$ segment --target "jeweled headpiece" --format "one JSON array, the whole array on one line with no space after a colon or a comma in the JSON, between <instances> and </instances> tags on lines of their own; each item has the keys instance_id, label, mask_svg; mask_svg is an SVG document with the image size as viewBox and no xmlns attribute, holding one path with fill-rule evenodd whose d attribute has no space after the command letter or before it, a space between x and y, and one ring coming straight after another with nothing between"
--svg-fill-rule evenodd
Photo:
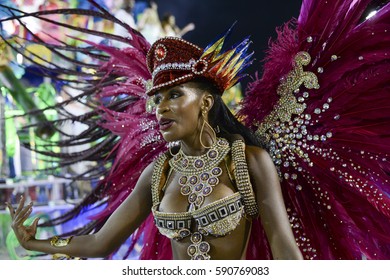
<instances>
[{"instance_id":1,"label":"jeweled headpiece","mask_svg":"<svg viewBox=\"0 0 390 280\"><path fill-rule=\"evenodd\" d=\"M248 38L226 51L222 51L224 43L231 30L230 28L223 36L207 47L203 49L185 40L175 37L165 37L158 40L151 46L147 56L147 63L149 71L152 75L152 79L150 84L146 91L149 96L154 94L158 90L187 82L201 77L205 78L214 84L219 90L221 94L226 90L233 86L244 76L242 73L245 68L250 65L253 52L248 54L248 47L250 43Z\"/></svg>"}]
</instances>

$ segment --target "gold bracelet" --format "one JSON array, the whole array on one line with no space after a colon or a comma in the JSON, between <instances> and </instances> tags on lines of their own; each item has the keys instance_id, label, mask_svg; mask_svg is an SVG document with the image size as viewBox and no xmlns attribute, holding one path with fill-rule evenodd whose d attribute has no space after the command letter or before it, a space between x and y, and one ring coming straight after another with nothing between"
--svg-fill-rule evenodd
<instances>
[{"instance_id":1,"label":"gold bracelet","mask_svg":"<svg viewBox=\"0 0 390 280\"><path fill-rule=\"evenodd\" d=\"M57 236L53 236L50 241L51 246L56 247L63 247L67 246L69 242L70 242L73 237L74 236L71 236L65 239L60 238Z\"/></svg>"},{"instance_id":2,"label":"gold bracelet","mask_svg":"<svg viewBox=\"0 0 390 280\"><path fill-rule=\"evenodd\" d=\"M55 260L82 260L82 258L78 257L73 257L66 254L56 253L52 255L52 259Z\"/></svg>"}]
</instances>

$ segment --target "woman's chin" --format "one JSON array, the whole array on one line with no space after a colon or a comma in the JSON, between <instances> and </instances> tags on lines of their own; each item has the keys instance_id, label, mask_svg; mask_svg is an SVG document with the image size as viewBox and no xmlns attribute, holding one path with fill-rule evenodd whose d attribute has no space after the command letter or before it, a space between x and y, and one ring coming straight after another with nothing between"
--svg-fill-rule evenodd
<instances>
[{"instance_id":1,"label":"woman's chin","mask_svg":"<svg viewBox=\"0 0 390 280\"><path fill-rule=\"evenodd\" d=\"M168 132L165 132L161 131L162 136L165 141L168 142L174 142L180 140L179 137L176 137L178 136Z\"/></svg>"}]
</instances>

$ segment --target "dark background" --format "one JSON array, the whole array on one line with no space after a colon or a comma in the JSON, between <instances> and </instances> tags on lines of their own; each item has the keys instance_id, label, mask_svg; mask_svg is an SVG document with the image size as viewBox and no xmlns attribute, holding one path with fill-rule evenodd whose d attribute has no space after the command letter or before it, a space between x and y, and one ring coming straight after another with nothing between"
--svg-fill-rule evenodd
<instances>
[{"instance_id":1,"label":"dark background","mask_svg":"<svg viewBox=\"0 0 390 280\"><path fill-rule=\"evenodd\" d=\"M192 21L195 25L195 30L191 31L183 36L183 38L200 46L205 47L217 37L222 34L236 21L237 22L233 32L228 42L228 47L250 35L253 42L251 47L254 52L255 61L253 65L247 69L247 73L252 75L258 70L261 74L262 60L264 57L264 52L267 48L269 39L276 37L275 28L279 26L293 18L298 18L302 1L303 0L196 0L154 0L158 7L160 18L169 13L174 15L176 19L176 24L181 28ZM388 0L373 0L364 16L372 10L390 1ZM248 79L242 81L245 86Z\"/></svg>"},{"instance_id":2,"label":"dark background","mask_svg":"<svg viewBox=\"0 0 390 280\"><path fill-rule=\"evenodd\" d=\"M275 0L271 1L261 0L201 0L196 1L182 0L155 0L161 18L167 13L171 13L175 16L177 25L181 28L192 21L195 25L195 30L189 32L183 36L183 38L200 46L205 47L217 37L222 34L236 21L236 25L227 43L229 47L249 35L253 43L251 47L255 52L254 56L258 62L264 57L264 51L267 47L267 43L270 37L275 37L276 33L274 29L293 17L298 17L301 3L301 0Z\"/></svg>"}]
</instances>

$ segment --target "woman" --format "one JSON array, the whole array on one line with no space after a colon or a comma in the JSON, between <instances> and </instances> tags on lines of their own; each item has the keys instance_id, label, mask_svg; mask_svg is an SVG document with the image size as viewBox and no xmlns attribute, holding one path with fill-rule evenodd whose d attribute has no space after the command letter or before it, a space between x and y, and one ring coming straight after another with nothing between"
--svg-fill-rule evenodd
<instances>
[{"instance_id":1,"label":"woman","mask_svg":"<svg viewBox=\"0 0 390 280\"><path fill-rule=\"evenodd\" d=\"M88 131L59 144L68 146L93 140L96 145L81 153L63 155L67 164L83 160L115 160L110 171L91 195L70 213L46 225L60 224L71 219L87 206L99 201L107 202L107 206L96 215L91 223L76 232L90 232L101 229L96 234L63 240L37 241L33 239L37 221L28 229L20 224L28 216L31 206L23 207L23 200L13 216L15 230L22 244L32 249L48 252L62 252L77 256L103 256L117 248L133 232L128 248L130 253L137 241L143 241L141 259L193 258L197 259L240 258L254 259L293 258L318 259L389 259L390 253L390 196L389 174L390 166L390 137L387 132L390 118L388 91L390 33L389 16L390 4L385 4L372 18L364 15L370 1L360 0L326 1L304 0L299 18L278 31L278 39L272 43L268 52L262 78L254 81L247 90L238 117L266 145L270 158L249 131L233 118L221 101L220 95L242 77L241 72L250 61L247 40L226 51L221 51L225 37L220 38L204 50L182 39L164 38L150 46L142 36L128 28L132 42L106 34L100 34L110 39L128 42L133 48L120 50L104 45L92 45L106 53L101 56L91 53L96 59L106 62L108 53L111 59L101 67L83 74L88 78L87 83L95 86L84 91L76 101L88 95L114 98L88 115L67 117L72 121L80 121L89 125ZM157 104L156 116L144 111L154 102L146 102L146 92ZM167 151L166 141L181 142ZM90 251L100 247L101 252L88 254L83 245ZM93 246L87 241L96 241L103 246ZM96 84L96 75L106 79ZM101 176L96 167L90 174Z\"/></svg>"},{"instance_id":2,"label":"woman","mask_svg":"<svg viewBox=\"0 0 390 280\"><path fill-rule=\"evenodd\" d=\"M265 150L257 146L255 137L241 124L234 117L223 103L221 96L224 90L234 85L234 74L224 71L221 67L221 73L215 74L211 55L206 56L202 49L181 39L168 37L159 40L152 45L147 58L148 65L153 77L153 85L146 93L152 97L156 107L156 116L162 136L166 142L180 142L179 146L162 155L143 171L133 192L112 215L107 222L97 233L64 239L36 240L35 235L38 219L28 228L22 224L32 212L32 204L25 206L23 197L16 211L8 204L13 221L12 226L21 245L27 249L53 254L60 253L78 257L105 257L119 247L140 225L147 217L152 209L156 225L161 233L170 239L174 259L245 259L251 228L251 221L259 215L265 230L275 259L302 259L301 253L294 239L283 201L277 172L269 155ZM245 54L241 53L241 63L246 60ZM218 138L214 129L219 129Z\"/></svg>"}]
</instances>

